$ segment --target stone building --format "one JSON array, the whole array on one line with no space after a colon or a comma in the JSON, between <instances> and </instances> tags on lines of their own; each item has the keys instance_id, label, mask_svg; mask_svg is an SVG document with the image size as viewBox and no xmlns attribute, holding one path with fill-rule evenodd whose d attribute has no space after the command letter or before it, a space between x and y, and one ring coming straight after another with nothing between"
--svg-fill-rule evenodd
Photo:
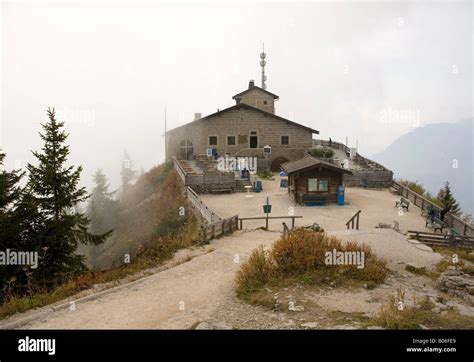
<instances>
[{"instance_id":1,"label":"stone building","mask_svg":"<svg viewBox=\"0 0 474 362\"><path fill-rule=\"evenodd\" d=\"M317 130L311 128L282 117L275 114L275 102L279 97L263 88L258 86L251 80L247 89L233 96L236 104L230 107L201 118L198 114L192 122L173 129L167 132L167 158L175 157L181 160L191 160L200 155L205 155L212 151L220 155L257 157L259 167L263 167L278 171L281 163L298 159L304 156L304 151L312 147L313 143L313 134L320 134Z\"/></svg>"}]
</instances>

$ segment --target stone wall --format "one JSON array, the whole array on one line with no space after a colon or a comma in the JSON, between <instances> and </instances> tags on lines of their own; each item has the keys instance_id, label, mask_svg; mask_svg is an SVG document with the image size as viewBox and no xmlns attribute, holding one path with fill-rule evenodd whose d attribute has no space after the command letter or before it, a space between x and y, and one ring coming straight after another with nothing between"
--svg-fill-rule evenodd
<instances>
[{"instance_id":1,"label":"stone wall","mask_svg":"<svg viewBox=\"0 0 474 362\"><path fill-rule=\"evenodd\" d=\"M257 88L250 90L241 95L241 102L266 111L273 114L275 113L274 101L274 97L269 94L264 92Z\"/></svg>"},{"instance_id":2,"label":"stone wall","mask_svg":"<svg viewBox=\"0 0 474 362\"><path fill-rule=\"evenodd\" d=\"M353 175L344 174L344 185L351 187L358 187L363 186L365 181L373 181L382 182L384 187L388 187L392 186L393 176L393 172L388 170L353 170Z\"/></svg>"},{"instance_id":3,"label":"stone wall","mask_svg":"<svg viewBox=\"0 0 474 362\"><path fill-rule=\"evenodd\" d=\"M280 119L243 106L200 120L196 121L168 132L168 157L182 158L180 152L180 143L186 139L193 144L193 155L205 154L208 148L216 148L219 154L224 155L228 152L232 157L240 151L249 148L250 132L256 130L258 138L258 149L268 145L272 146L272 154L278 147L285 150L294 148L303 149L312 148L312 135L311 131ZM217 145L209 145L209 136L217 136ZM236 145L228 145L227 136L235 136ZM281 145L281 136L289 136L289 145Z\"/></svg>"}]
</instances>

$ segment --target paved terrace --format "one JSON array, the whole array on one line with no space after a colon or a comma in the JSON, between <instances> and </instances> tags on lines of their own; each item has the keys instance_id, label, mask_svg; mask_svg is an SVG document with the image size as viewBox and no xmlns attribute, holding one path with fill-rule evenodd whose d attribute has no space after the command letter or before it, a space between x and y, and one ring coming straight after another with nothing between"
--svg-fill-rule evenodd
<instances>
[{"instance_id":1,"label":"paved terrace","mask_svg":"<svg viewBox=\"0 0 474 362\"><path fill-rule=\"evenodd\" d=\"M241 217L248 217L265 216L262 206L268 196L272 205L272 212L269 216L284 216L289 215L290 206L294 208L294 215L302 215L303 219L296 219L296 226L304 226L311 225L316 222L327 231L332 232L346 229L345 223L359 210L361 209L359 230L372 230L380 223L393 224L394 220L398 221L401 231L412 230L429 231L425 227L425 218L421 216L421 209L411 204L408 212L404 211L400 216L394 202L401 197L392 194L387 190L374 190L359 188L346 188L345 200L348 205L340 206L336 204L329 204L325 206L296 206L292 199L288 196L286 189L279 189L280 177L275 174L274 180L263 180L263 192L250 194L254 197L249 198L243 193L212 195L201 195L202 200L214 211L221 216L226 218L237 214ZM264 226L264 220L244 221L243 229L252 229ZM282 219L269 220L269 230L282 230ZM287 225L291 226L291 221L287 219Z\"/></svg>"}]
</instances>

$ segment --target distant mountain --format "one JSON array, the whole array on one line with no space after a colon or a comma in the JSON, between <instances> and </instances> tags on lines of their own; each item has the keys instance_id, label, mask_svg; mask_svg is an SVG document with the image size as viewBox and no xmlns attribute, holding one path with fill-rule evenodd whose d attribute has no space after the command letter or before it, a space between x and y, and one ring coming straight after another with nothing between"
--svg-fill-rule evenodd
<instances>
[{"instance_id":1,"label":"distant mountain","mask_svg":"<svg viewBox=\"0 0 474 362\"><path fill-rule=\"evenodd\" d=\"M418 180L430 192L436 195L444 182L449 180L454 195L464 211L474 214L473 176L474 170L473 164L474 142L473 124L474 119L470 119L455 123L443 123L427 125L416 129L409 133L402 136L395 141L382 152L369 157L380 163L394 172L394 178L405 178L413 181ZM455 163L457 159L458 167L454 169Z\"/></svg>"}]
</instances>

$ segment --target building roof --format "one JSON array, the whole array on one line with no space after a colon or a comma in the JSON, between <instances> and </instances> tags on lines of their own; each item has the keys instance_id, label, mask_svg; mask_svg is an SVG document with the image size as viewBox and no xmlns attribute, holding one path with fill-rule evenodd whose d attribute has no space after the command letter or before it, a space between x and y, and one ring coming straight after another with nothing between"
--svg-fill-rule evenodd
<instances>
[{"instance_id":1,"label":"building roof","mask_svg":"<svg viewBox=\"0 0 474 362\"><path fill-rule=\"evenodd\" d=\"M293 125L303 128L312 133L319 134L319 131L284 118L274 114L270 113L258 108L249 105L244 103L240 103L209 115L193 121L186 124L167 131L169 133L186 126L193 124L197 122L205 121L207 119L217 116L221 115L232 110L244 109L248 109L256 111L261 113L267 116L279 119Z\"/></svg>"},{"instance_id":2,"label":"building roof","mask_svg":"<svg viewBox=\"0 0 474 362\"><path fill-rule=\"evenodd\" d=\"M332 163L308 156L301 159L294 161L288 162L281 164L281 168L288 174L307 169L319 166L341 172L342 173L352 174L352 171L349 170Z\"/></svg>"},{"instance_id":3,"label":"building roof","mask_svg":"<svg viewBox=\"0 0 474 362\"><path fill-rule=\"evenodd\" d=\"M253 90L258 90L267 94L271 96L275 99L279 99L279 96L266 90L262 88L252 84L249 88L233 96L232 98L235 99L239 98L244 94Z\"/></svg>"}]
</instances>

